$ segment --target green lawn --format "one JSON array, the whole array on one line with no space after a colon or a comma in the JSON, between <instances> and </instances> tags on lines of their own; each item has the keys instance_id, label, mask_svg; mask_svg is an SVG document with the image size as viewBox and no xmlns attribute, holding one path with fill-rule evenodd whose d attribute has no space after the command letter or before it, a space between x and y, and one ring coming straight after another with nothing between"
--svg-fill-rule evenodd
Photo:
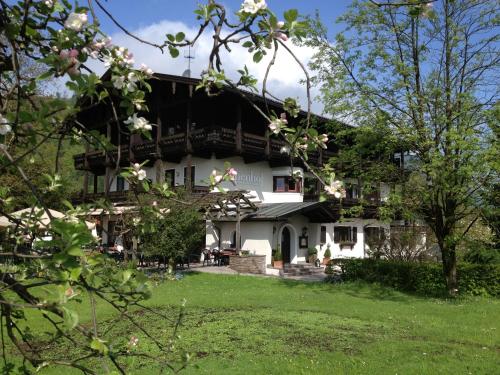
<instances>
[{"instance_id":1,"label":"green lawn","mask_svg":"<svg viewBox=\"0 0 500 375\"><path fill-rule=\"evenodd\" d=\"M332 285L317 283L305 283L266 278L201 274L189 274L182 280L160 284L148 305L172 316L184 297L187 301L187 311L176 348L193 353L192 365L183 373L210 374L498 374L500 370L500 300L478 298L454 301L421 298L400 293L384 288L361 284ZM171 323L141 310L135 314L161 341L167 341L171 331ZM138 330L123 319L106 334L110 341L121 335L139 337L139 348L153 353L156 349L144 339ZM150 374L156 367L138 359L130 363L130 373ZM52 369L41 373L56 374L68 373L67 369ZM110 317L110 309L100 308L101 317ZM71 356L71 347L57 349ZM83 311L83 319L88 319L88 313Z\"/></svg>"}]
</instances>

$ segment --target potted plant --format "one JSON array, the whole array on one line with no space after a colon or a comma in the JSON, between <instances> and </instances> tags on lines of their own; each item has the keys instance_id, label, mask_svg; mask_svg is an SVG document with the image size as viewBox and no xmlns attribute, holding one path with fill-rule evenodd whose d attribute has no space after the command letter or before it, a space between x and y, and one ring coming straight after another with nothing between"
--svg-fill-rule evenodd
<instances>
[{"instance_id":1,"label":"potted plant","mask_svg":"<svg viewBox=\"0 0 500 375\"><path fill-rule=\"evenodd\" d=\"M283 263L282 254L279 246L274 252L273 259L273 267L277 269L283 269Z\"/></svg>"},{"instance_id":2,"label":"potted plant","mask_svg":"<svg viewBox=\"0 0 500 375\"><path fill-rule=\"evenodd\" d=\"M329 243L327 246L327 248L324 254L323 261L323 265L328 265L329 262L331 258L331 254L330 245Z\"/></svg>"},{"instance_id":3,"label":"potted plant","mask_svg":"<svg viewBox=\"0 0 500 375\"><path fill-rule=\"evenodd\" d=\"M317 249L312 247L308 248L308 263L314 263L316 259L317 255Z\"/></svg>"}]
</instances>

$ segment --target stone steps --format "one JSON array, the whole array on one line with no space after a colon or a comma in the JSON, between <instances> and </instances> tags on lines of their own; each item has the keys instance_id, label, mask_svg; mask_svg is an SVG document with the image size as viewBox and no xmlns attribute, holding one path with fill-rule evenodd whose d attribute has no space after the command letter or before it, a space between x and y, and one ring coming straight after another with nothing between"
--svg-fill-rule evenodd
<instances>
[{"instance_id":1,"label":"stone steps","mask_svg":"<svg viewBox=\"0 0 500 375\"><path fill-rule=\"evenodd\" d=\"M314 265L306 263L300 263L298 264L288 264L284 265L283 274L286 276L297 276L316 275L320 275L324 274L324 267L315 267Z\"/></svg>"}]
</instances>

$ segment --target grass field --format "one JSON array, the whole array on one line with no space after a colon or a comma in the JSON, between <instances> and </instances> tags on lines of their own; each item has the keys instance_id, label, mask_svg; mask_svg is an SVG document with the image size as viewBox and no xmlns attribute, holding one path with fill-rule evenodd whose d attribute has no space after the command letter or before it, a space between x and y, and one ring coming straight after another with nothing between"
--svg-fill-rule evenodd
<instances>
[{"instance_id":1,"label":"grass field","mask_svg":"<svg viewBox=\"0 0 500 375\"><path fill-rule=\"evenodd\" d=\"M317 283L306 283L265 278L201 274L188 274L181 281L160 283L148 305L173 316L184 297L187 301L185 318L176 347L180 351L185 350L193 354L192 364L182 373L195 374L500 374L500 300L475 298L452 301L420 298L399 293L386 288L363 284L332 285ZM154 353L155 349L137 329L123 319L108 331L107 338L111 343L116 337L136 335L139 339L139 348ZM173 324L149 313L138 311L135 315L161 340L168 341ZM128 364L130 374L152 374L158 369L155 365L136 359ZM54 354L79 355L72 347L53 348ZM69 374L67 369L51 369L40 372L44 374ZM112 311L101 306L98 314L103 318L111 317ZM88 307L82 306L82 320L88 319ZM102 364L94 363L97 372ZM41 331L41 327L33 327L34 331Z\"/></svg>"}]
</instances>

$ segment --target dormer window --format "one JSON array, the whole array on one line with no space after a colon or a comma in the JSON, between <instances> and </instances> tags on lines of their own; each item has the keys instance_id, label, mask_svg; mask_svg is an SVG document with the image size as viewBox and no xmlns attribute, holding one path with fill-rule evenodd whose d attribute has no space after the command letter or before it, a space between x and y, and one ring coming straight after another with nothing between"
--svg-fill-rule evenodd
<instances>
[{"instance_id":1,"label":"dormer window","mask_svg":"<svg viewBox=\"0 0 500 375\"><path fill-rule=\"evenodd\" d=\"M288 192L301 193L301 178L288 176L275 176L273 179L273 192Z\"/></svg>"}]
</instances>

